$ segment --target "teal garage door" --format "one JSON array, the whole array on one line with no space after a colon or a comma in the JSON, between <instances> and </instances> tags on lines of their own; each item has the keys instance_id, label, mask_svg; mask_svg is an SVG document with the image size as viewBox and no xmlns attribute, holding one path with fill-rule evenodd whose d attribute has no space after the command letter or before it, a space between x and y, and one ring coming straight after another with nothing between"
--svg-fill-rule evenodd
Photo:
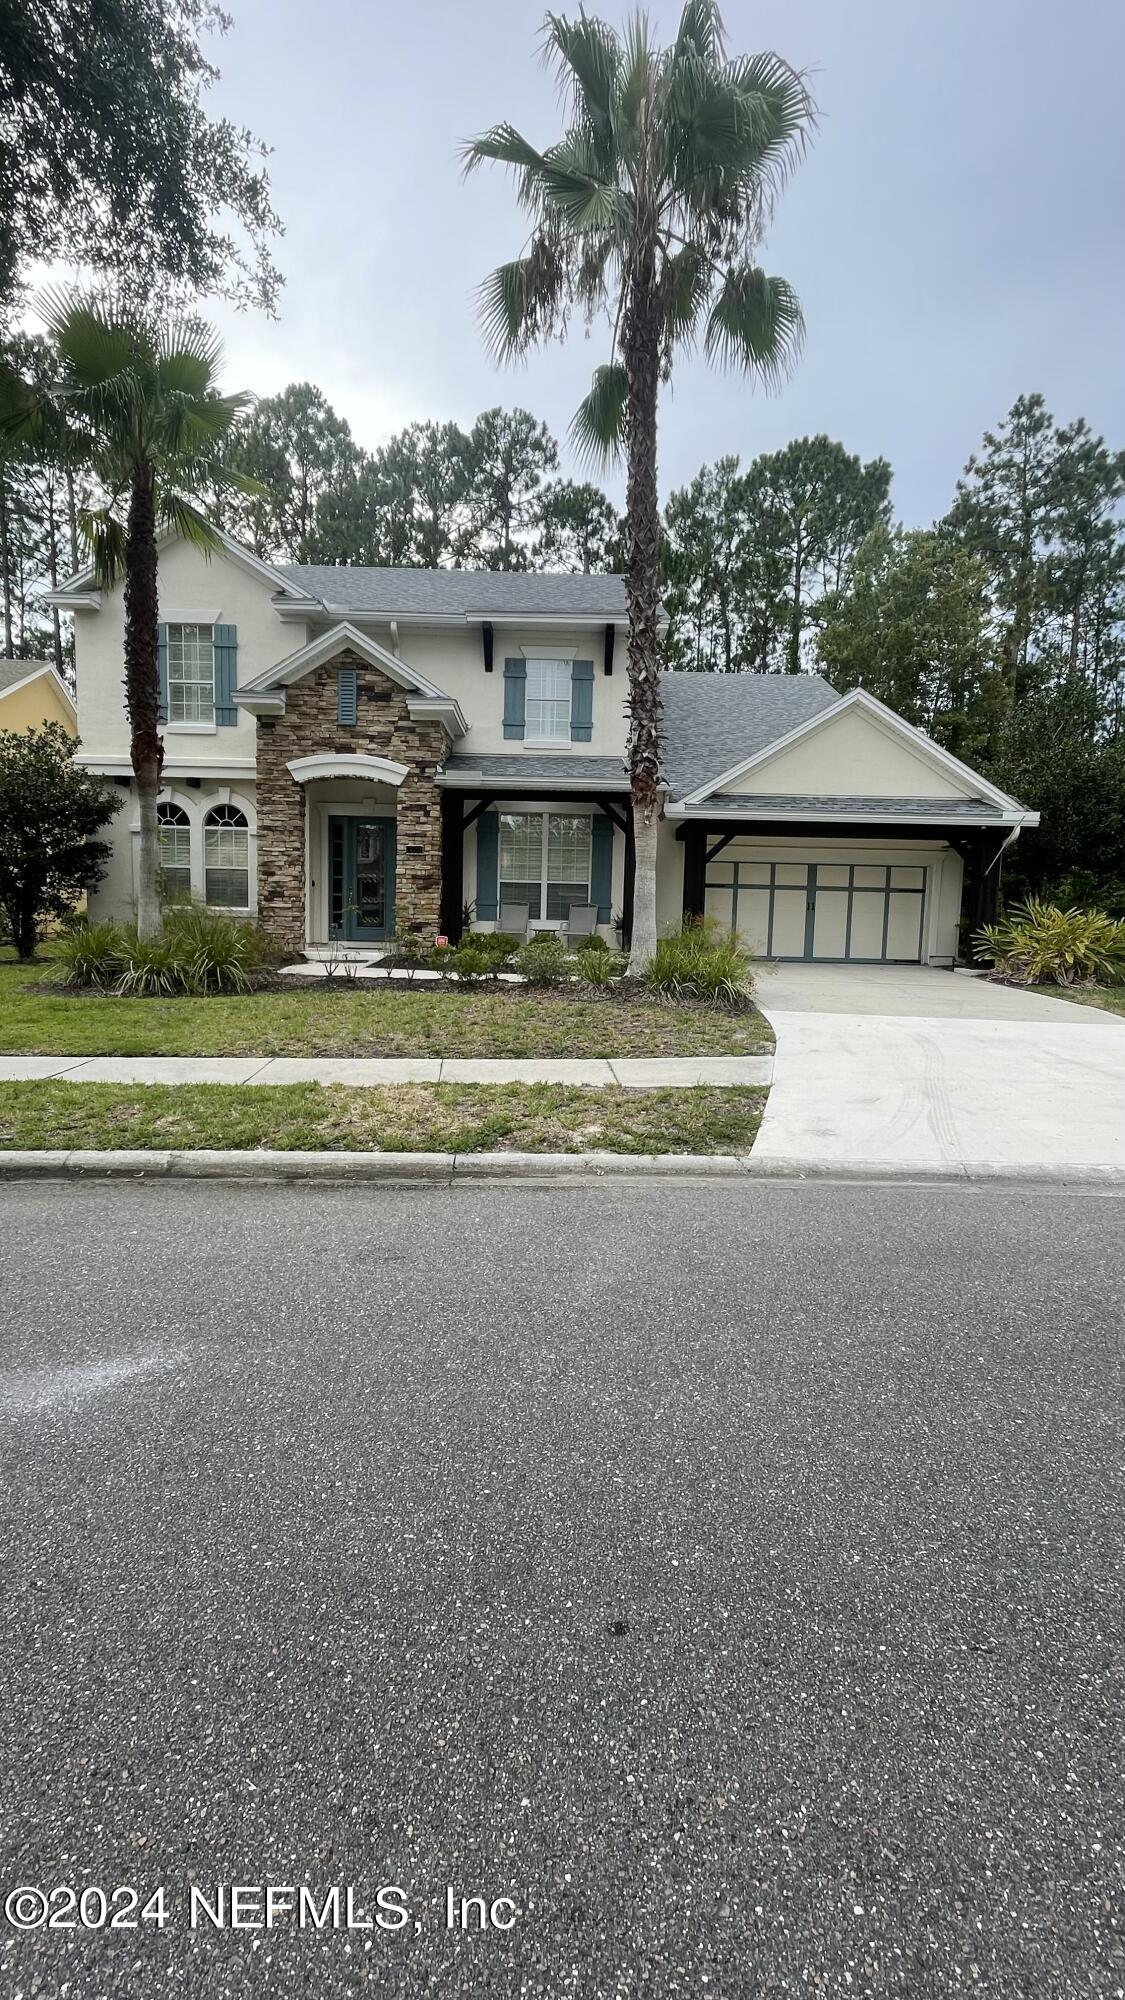
<instances>
[{"instance_id":1,"label":"teal garage door","mask_svg":"<svg viewBox=\"0 0 1125 2000\"><path fill-rule=\"evenodd\" d=\"M707 913L738 932L756 957L872 963L917 963L921 960L927 872L923 866L828 859L812 863L718 857L706 869Z\"/></svg>"}]
</instances>

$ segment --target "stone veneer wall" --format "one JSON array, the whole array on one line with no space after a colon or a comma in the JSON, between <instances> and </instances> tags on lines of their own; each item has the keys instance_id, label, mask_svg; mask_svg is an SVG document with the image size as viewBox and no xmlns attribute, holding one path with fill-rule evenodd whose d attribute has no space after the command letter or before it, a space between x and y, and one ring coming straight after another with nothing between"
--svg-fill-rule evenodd
<instances>
[{"instance_id":1,"label":"stone veneer wall","mask_svg":"<svg viewBox=\"0 0 1125 2000\"><path fill-rule=\"evenodd\" d=\"M442 724L410 720L405 690L347 649L286 689L286 714L276 718L259 718L257 732L257 785L258 911L261 928L287 950L299 952L305 944L306 788L296 783L286 766L298 757L326 753L372 754L387 757L410 767L397 798L396 919L438 931L441 869L441 800L434 776L452 744ZM337 667L353 667L357 674L357 725L348 728L337 723Z\"/></svg>"}]
</instances>

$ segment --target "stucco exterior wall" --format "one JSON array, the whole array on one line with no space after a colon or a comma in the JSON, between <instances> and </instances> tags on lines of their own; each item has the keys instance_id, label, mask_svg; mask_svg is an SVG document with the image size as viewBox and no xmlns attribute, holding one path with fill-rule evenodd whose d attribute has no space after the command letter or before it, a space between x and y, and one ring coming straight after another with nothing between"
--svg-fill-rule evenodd
<instances>
[{"instance_id":1,"label":"stucco exterior wall","mask_svg":"<svg viewBox=\"0 0 1125 2000\"><path fill-rule=\"evenodd\" d=\"M73 714L63 697L52 672L42 673L36 671L35 663L28 662L28 671L36 677L0 696L0 730L22 734L50 722L60 724L72 738L76 731Z\"/></svg>"},{"instance_id":2,"label":"stucco exterior wall","mask_svg":"<svg viewBox=\"0 0 1125 2000\"><path fill-rule=\"evenodd\" d=\"M242 684L306 642L306 627L281 624L270 602L271 586L223 554L208 558L186 544L174 541L161 549L159 560L160 615L163 622L234 623L238 634L238 680ZM83 755L88 758L129 758L129 737L123 690L124 625L123 592L120 584L103 596L100 610L75 614L75 636L79 726ZM166 763L197 765L243 763L252 776L255 757L255 720L242 710L233 726L164 725Z\"/></svg>"},{"instance_id":3,"label":"stucco exterior wall","mask_svg":"<svg viewBox=\"0 0 1125 2000\"><path fill-rule=\"evenodd\" d=\"M973 795L972 790L854 708L822 726L800 742L770 758L741 779L727 782L721 789L739 795L774 794L889 797L961 798Z\"/></svg>"}]
</instances>

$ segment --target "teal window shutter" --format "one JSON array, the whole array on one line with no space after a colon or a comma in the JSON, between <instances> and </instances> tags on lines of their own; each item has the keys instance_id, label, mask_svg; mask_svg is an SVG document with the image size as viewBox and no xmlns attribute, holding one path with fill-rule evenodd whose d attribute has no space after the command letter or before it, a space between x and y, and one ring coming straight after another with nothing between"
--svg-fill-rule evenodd
<instances>
[{"instance_id":1,"label":"teal window shutter","mask_svg":"<svg viewBox=\"0 0 1125 2000\"><path fill-rule=\"evenodd\" d=\"M477 822L476 918L481 921L495 921L498 904L498 814L486 811Z\"/></svg>"},{"instance_id":2,"label":"teal window shutter","mask_svg":"<svg viewBox=\"0 0 1125 2000\"><path fill-rule=\"evenodd\" d=\"M357 670L353 668L340 668L337 672L337 723L342 726L355 726L357 722Z\"/></svg>"},{"instance_id":3,"label":"teal window shutter","mask_svg":"<svg viewBox=\"0 0 1125 2000\"><path fill-rule=\"evenodd\" d=\"M233 699L237 682L237 629L235 625L218 624L213 627L214 679L214 709L216 726L233 726L237 724L238 712Z\"/></svg>"},{"instance_id":4,"label":"teal window shutter","mask_svg":"<svg viewBox=\"0 0 1125 2000\"><path fill-rule=\"evenodd\" d=\"M612 883L613 823L604 815L597 815L592 819L591 840L591 876L590 899L597 907L597 920L599 924L609 924L612 914Z\"/></svg>"},{"instance_id":5,"label":"teal window shutter","mask_svg":"<svg viewBox=\"0 0 1125 2000\"><path fill-rule=\"evenodd\" d=\"M523 740L525 732L526 664L524 658L505 658L504 669L504 697L503 730L504 738L508 740Z\"/></svg>"},{"instance_id":6,"label":"teal window shutter","mask_svg":"<svg viewBox=\"0 0 1125 2000\"><path fill-rule=\"evenodd\" d=\"M572 742L590 742L592 735L593 679L594 669L592 660L574 660L571 665L571 697L570 738Z\"/></svg>"},{"instance_id":7,"label":"teal window shutter","mask_svg":"<svg viewBox=\"0 0 1125 2000\"><path fill-rule=\"evenodd\" d=\"M157 660L158 682L158 721L165 724L168 719L168 627L166 623L159 623L158 628Z\"/></svg>"}]
</instances>

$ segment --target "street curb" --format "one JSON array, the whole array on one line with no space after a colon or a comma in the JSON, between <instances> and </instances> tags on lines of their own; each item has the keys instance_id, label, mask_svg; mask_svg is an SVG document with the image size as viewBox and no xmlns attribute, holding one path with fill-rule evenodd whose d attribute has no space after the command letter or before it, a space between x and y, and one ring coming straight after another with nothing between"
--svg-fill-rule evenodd
<instances>
[{"instance_id":1,"label":"street curb","mask_svg":"<svg viewBox=\"0 0 1125 2000\"><path fill-rule=\"evenodd\" d=\"M0 1181L50 1178L151 1180L168 1178L280 1182L374 1182L403 1186L491 1180L553 1181L635 1176L684 1177L746 1177L748 1162L745 1156L669 1155L630 1155L600 1152L577 1154L491 1153L466 1154L267 1150L62 1150L0 1151Z\"/></svg>"},{"instance_id":2,"label":"street curb","mask_svg":"<svg viewBox=\"0 0 1125 2000\"><path fill-rule=\"evenodd\" d=\"M635 1155L604 1152L561 1154L506 1152L456 1154L274 1150L59 1150L0 1151L0 1182L37 1179L170 1179L289 1183L379 1183L398 1187L441 1186L516 1180L539 1184L637 1178L732 1179L803 1183L930 1184L966 1187L993 1184L1125 1188L1125 1167L1045 1163L1019 1168L1003 1164L942 1166L896 1162L830 1164L747 1155Z\"/></svg>"}]
</instances>

